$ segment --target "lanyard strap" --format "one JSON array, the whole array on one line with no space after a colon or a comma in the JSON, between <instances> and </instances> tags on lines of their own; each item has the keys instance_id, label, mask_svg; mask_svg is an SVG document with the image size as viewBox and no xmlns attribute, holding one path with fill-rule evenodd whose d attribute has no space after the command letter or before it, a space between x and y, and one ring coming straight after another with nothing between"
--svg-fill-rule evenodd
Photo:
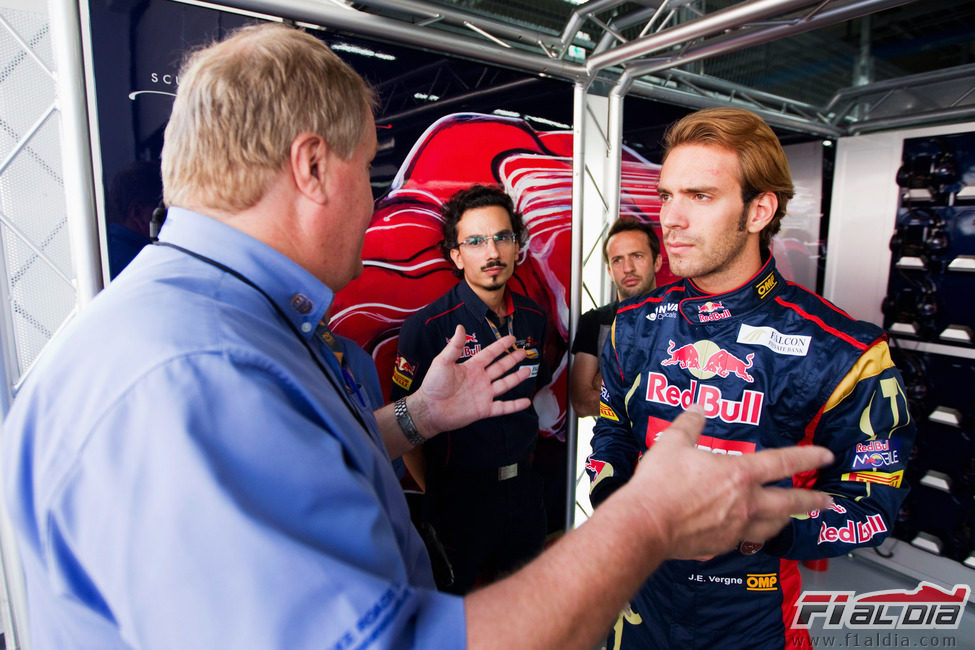
<instances>
[{"instance_id":1,"label":"lanyard strap","mask_svg":"<svg viewBox=\"0 0 975 650\"><path fill-rule=\"evenodd\" d=\"M333 335L324 319L318 323L315 332L316 338L321 342L336 359L340 367L345 384L346 390L349 394L355 394L363 408L367 408L366 402L360 390L361 388L346 362L344 349L338 339Z\"/></svg>"},{"instance_id":2,"label":"lanyard strap","mask_svg":"<svg viewBox=\"0 0 975 650\"><path fill-rule=\"evenodd\" d=\"M502 325L507 324L507 335L514 336L513 328L514 312L504 317ZM497 340L501 339L502 335L497 327L488 314L485 318ZM509 352L515 352L517 349L517 342L509 350Z\"/></svg>"}]
</instances>

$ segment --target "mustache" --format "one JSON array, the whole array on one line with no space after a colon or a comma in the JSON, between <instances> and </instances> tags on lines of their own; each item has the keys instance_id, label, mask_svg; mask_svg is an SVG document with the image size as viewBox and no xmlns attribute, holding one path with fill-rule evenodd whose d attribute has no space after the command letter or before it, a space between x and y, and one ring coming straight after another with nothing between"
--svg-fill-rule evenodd
<instances>
[{"instance_id":1,"label":"mustache","mask_svg":"<svg viewBox=\"0 0 975 650\"><path fill-rule=\"evenodd\" d=\"M491 260L481 267L481 270L484 271L496 267L502 268L506 268L507 264L504 263L499 260Z\"/></svg>"}]
</instances>

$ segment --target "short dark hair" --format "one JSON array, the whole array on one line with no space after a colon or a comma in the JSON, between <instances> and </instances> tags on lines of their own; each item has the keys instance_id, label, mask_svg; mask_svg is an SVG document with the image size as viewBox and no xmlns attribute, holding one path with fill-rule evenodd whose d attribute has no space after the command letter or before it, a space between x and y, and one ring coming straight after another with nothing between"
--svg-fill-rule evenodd
<instances>
[{"instance_id":1,"label":"short dark hair","mask_svg":"<svg viewBox=\"0 0 975 650\"><path fill-rule=\"evenodd\" d=\"M511 227L519 247L524 243L525 229L522 216L515 208L512 199L499 185L474 185L468 188L456 192L441 208L443 239L440 245L443 254L453 265L450 255L450 250L458 247L457 234L457 226L464 213L469 210L484 207L496 206L504 208L508 213L511 223ZM460 275L459 269L454 268L455 272Z\"/></svg>"},{"instance_id":2,"label":"short dark hair","mask_svg":"<svg viewBox=\"0 0 975 650\"><path fill-rule=\"evenodd\" d=\"M603 242L603 254L604 262L608 264L608 244L611 237L622 232L631 231L636 231L643 232L647 237L649 245L653 255L654 261L660 254L660 243L654 227L648 222L641 221L631 217L621 217L614 222L606 236Z\"/></svg>"}]
</instances>

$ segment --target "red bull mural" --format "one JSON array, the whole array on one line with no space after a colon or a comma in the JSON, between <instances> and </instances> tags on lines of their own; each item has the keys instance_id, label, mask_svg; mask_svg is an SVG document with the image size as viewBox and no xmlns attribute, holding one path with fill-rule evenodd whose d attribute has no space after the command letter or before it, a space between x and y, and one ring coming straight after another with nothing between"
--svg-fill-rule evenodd
<instances>
[{"instance_id":1,"label":"red bull mural","mask_svg":"<svg viewBox=\"0 0 975 650\"><path fill-rule=\"evenodd\" d=\"M438 120L421 136L399 170L389 193L378 201L363 246L364 273L336 295L332 310L332 328L356 341L372 354L381 378L391 377L400 327L405 318L444 293L457 282L452 266L438 250L442 238L439 208L454 192L476 183L497 183L506 189L524 216L528 237L509 287L534 299L548 314L550 327L542 353L553 370L553 382L534 399L543 435L564 437L567 410L568 310L570 294L572 168L572 132L563 131L537 132L521 119L478 114L453 114ZM620 214L658 223L659 199L655 191L660 168L624 147ZM658 278L658 285L675 280L665 261Z\"/></svg>"}]
</instances>

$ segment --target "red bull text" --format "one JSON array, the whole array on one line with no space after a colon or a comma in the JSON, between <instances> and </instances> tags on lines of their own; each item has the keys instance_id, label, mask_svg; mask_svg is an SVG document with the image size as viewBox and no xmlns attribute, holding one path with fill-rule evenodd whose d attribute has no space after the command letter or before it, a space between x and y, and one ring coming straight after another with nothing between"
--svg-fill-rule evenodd
<instances>
[{"instance_id":1,"label":"red bull text","mask_svg":"<svg viewBox=\"0 0 975 650\"><path fill-rule=\"evenodd\" d=\"M714 386L700 384L695 380L691 380L689 388L683 390L678 386L669 383L665 375L651 372L648 376L646 399L648 401L686 409L695 403L702 405L706 418L719 418L726 423L743 423L757 426L760 422L764 393L756 391L745 390L740 401L731 400L723 397L720 389Z\"/></svg>"}]
</instances>

